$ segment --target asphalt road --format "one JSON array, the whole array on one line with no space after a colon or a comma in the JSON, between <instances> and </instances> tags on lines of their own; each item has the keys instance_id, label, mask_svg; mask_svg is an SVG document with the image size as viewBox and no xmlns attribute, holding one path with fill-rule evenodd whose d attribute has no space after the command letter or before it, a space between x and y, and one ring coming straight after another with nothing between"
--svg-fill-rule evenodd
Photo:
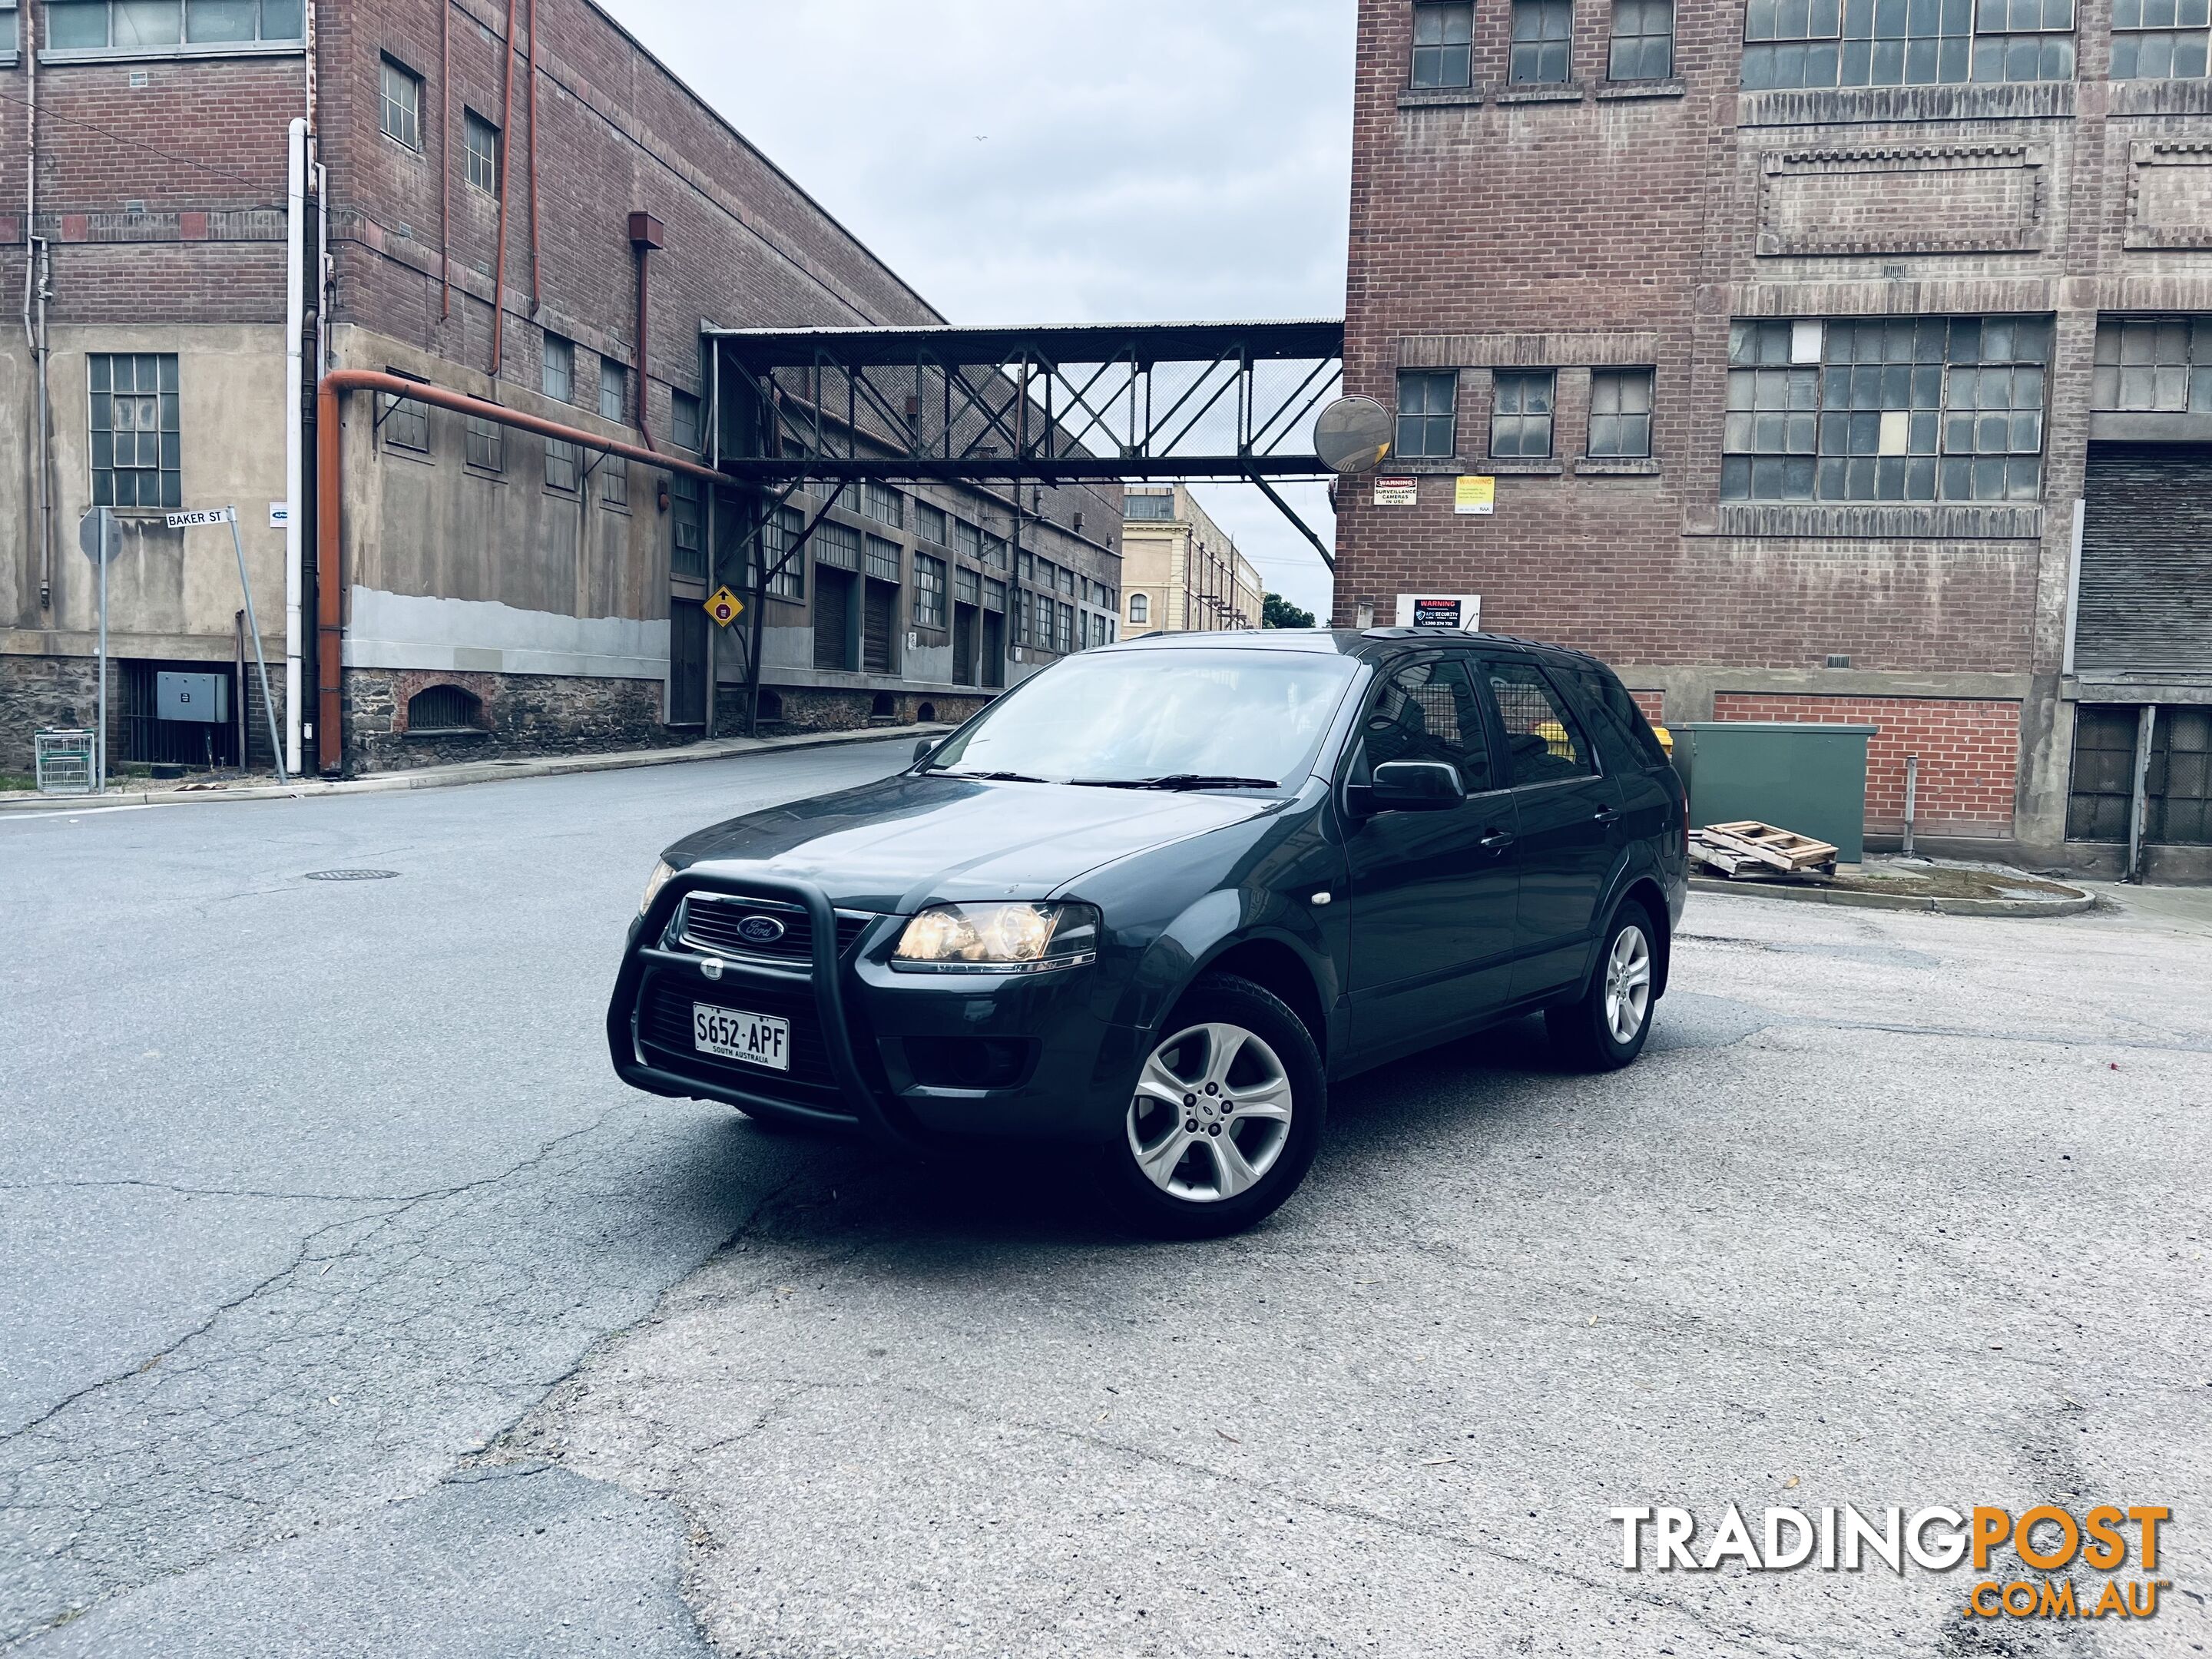
<instances>
[{"instance_id":1,"label":"asphalt road","mask_svg":"<svg viewBox=\"0 0 2212 1659\"><path fill-rule=\"evenodd\" d=\"M623 928L659 847L712 817L890 770L902 745L402 794L0 820L0 1642L58 1655L2168 1655L2212 1648L2212 922L2185 909L2030 922L1894 915L1698 896L1647 1060L1602 1080L1559 1073L1533 1024L1346 1085L1309 1188L1259 1233L1214 1244L1143 1246L1103 1231L1048 1166L990 1157L922 1174L839 1145L767 1133L720 1108L634 1096L607 1073L599 1024ZM2171 1504L2156 1620L2055 1627L1961 1619L1967 1575L1622 1571L1613 1504L1906 1506L2068 1500ZM308 872L365 867L395 879L313 883Z\"/></svg>"}]
</instances>

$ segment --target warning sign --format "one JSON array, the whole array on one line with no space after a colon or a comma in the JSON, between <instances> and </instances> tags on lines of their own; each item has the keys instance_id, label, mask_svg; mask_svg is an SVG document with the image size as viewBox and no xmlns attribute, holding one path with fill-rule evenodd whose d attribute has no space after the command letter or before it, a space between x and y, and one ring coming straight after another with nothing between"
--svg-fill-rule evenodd
<instances>
[{"instance_id":1,"label":"warning sign","mask_svg":"<svg viewBox=\"0 0 2212 1659\"><path fill-rule=\"evenodd\" d=\"M1486 476L1462 476L1455 480L1455 514L1463 515L1472 514L1488 515L1494 512L1496 478Z\"/></svg>"},{"instance_id":2,"label":"warning sign","mask_svg":"<svg viewBox=\"0 0 2212 1659\"><path fill-rule=\"evenodd\" d=\"M708 614L718 625L726 628L744 613L744 606L726 585L703 602Z\"/></svg>"},{"instance_id":3,"label":"warning sign","mask_svg":"<svg viewBox=\"0 0 2212 1659\"><path fill-rule=\"evenodd\" d=\"M1480 597L1401 594L1397 597L1397 626L1474 632L1480 629Z\"/></svg>"},{"instance_id":4,"label":"warning sign","mask_svg":"<svg viewBox=\"0 0 2212 1659\"><path fill-rule=\"evenodd\" d=\"M1418 478L1411 476L1377 476L1373 484L1373 504L1377 507L1418 506Z\"/></svg>"}]
</instances>

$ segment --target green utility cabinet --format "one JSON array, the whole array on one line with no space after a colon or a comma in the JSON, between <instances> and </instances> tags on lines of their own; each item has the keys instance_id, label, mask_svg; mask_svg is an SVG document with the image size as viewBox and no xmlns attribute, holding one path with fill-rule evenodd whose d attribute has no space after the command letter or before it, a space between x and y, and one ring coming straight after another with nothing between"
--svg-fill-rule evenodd
<instances>
[{"instance_id":1,"label":"green utility cabinet","mask_svg":"<svg viewBox=\"0 0 2212 1659\"><path fill-rule=\"evenodd\" d=\"M1869 725L1748 721L1673 724L1674 760L1688 790L1692 828L1753 819L1832 844L1841 863L1856 864L1863 860L1869 742L1880 728Z\"/></svg>"}]
</instances>

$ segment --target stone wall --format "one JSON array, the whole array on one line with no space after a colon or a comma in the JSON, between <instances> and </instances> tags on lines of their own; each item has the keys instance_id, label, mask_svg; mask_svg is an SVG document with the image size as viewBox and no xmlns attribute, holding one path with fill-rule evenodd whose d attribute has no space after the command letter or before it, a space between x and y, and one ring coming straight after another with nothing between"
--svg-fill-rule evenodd
<instances>
[{"instance_id":1,"label":"stone wall","mask_svg":"<svg viewBox=\"0 0 2212 1659\"><path fill-rule=\"evenodd\" d=\"M40 730L92 726L97 719L97 671L93 659L0 654L0 772L32 775L35 755L35 734Z\"/></svg>"},{"instance_id":2,"label":"stone wall","mask_svg":"<svg viewBox=\"0 0 2212 1659\"><path fill-rule=\"evenodd\" d=\"M792 732L829 732L860 729L873 722L900 726L935 722L955 726L966 720L994 700L988 695L946 695L925 692L884 692L763 687L763 723ZM744 687L724 685L718 707L718 725L723 736L742 732L745 708ZM781 699L781 709L771 715L770 696Z\"/></svg>"},{"instance_id":3,"label":"stone wall","mask_svg":"<svg viewBox=\"0 0 2212 1659\"><path fill-rule=\"evenodd\" d=\"M671 747L691 740L693 733L673 731L661 724L662 687L652 681L353 669L344 674L348 773L362 775L485 759ZM440 685L456 686L477 699L474 732L426 734L408 730L408 704L421 691Z\"/></svg>"}]
</instances>

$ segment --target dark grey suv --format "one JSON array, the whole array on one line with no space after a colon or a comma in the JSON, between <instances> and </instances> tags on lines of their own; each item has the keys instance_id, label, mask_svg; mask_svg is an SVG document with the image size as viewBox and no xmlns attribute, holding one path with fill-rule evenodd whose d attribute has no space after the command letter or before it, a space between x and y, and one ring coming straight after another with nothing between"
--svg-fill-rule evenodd
<instances>
[{"instance_id":1,"label":"dark grey suv","mask_svg":"<svg viewBox=\"0 0 2212 1659\"><path fill-rule=\"evenodd\" d=\"M616 1071L641 1090L723 1101L770 1121L853 1127L924 1155L975 1136L1061 1139L1088 1148L1124 1213L1148 1231L1187 1237L1249 1226L1296 1188L1321 1144L1330 1082L1537 1009L1575 1061L1599 1070L1628 1065L1644 1046L1686 888L1686 808L1680 781L1635 702L1602 664L1575 652L1501 637L1378 629L1163 635L1070 657L1019 686L891 779L730 821L677 843L653 874L615 988L606 1028Z\"/></svg>"}]
</instances>

